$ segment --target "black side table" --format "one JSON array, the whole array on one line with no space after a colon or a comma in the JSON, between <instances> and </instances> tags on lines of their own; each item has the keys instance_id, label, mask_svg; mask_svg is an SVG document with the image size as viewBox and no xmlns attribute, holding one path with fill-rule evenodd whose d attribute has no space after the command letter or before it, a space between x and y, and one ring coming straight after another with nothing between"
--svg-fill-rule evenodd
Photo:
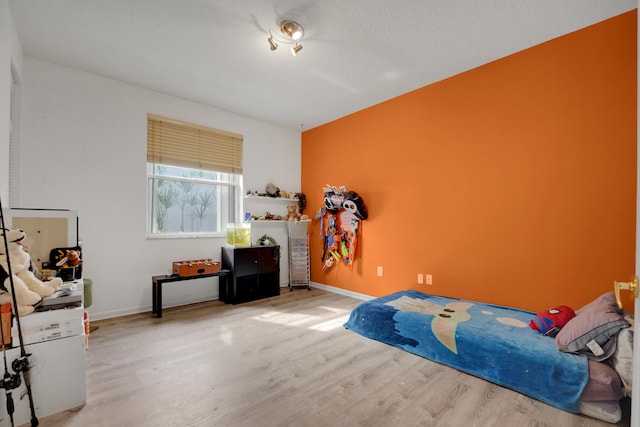
<instances>
[{"instance_id":1,"label":"black side table","mask_svg":"<svg viewBox=\"0 0 640 427\"><path fill-rule=\"evenodd\" d=\"M230 270L223 269L216 273L204 274L189 276L165 275L160 275L152 276L152 313L158 318L162 318L162 285L166 283L190 280L218 276L226 276L230 274Z\"/></svg>"}]
</instances>

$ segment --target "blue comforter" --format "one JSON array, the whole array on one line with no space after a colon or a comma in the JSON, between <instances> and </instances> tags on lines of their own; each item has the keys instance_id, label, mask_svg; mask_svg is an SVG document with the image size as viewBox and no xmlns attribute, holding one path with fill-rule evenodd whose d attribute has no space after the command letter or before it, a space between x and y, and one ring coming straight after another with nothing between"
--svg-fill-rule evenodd
<instances>
[{"instance_id":1,"label":"blue comforter","mask_svg":"<svg viewBox=\"0 0 640 427\"><path fill-rule=\"evenodd\" d=\"M568 412L578 413L580 408L580 397L589 379L588 362L586 357L561 352L557 349L554 338L543 336L527 326L535 313L512 308L425 294L417 291L410 290L400 292L365 302L353 310L345 327L366 337L371 338L517 391Z\"/></svg>"}]
</instances>

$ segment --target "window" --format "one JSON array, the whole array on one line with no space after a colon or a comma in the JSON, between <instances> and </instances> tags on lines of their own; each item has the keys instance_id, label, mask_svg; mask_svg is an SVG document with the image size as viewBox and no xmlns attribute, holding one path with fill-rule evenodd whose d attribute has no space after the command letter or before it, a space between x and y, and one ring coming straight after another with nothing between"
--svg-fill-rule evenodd
<instances>
[{"instance_id":1,"label":"window","mask_svg":"<svg viewBox=\"0 0 640 427\"><path fill-rule=\"evenodd\" d=\"M147 148L148 206L148 234L152 236L200 236L221 233L229 222L237 222L241 211L242 177L242 149L243 137L240 135L149 114L148 119Z\"/></svg>"}]
</instances>

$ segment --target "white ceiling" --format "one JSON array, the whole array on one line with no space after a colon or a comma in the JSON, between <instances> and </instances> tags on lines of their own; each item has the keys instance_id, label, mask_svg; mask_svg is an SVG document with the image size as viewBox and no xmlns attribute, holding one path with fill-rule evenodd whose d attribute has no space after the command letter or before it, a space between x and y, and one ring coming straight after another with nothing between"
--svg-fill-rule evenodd
<instances>
[{"instance_id":1,"label":"white ceiling","mask_svg":"<svg viewBox=\"0 0 640 427\"><path fill-rule=\"evenodd\" d=\"M266 0L8 0L25 54L188 99L297 130L312 128L399 95L636 8L636 0ZM305 27L304 47L297 57L292 56L287 45L281 43L278 50L270 52L267 41L269 28L276 36L281 19L294 19Z\"/></svg>"}]
</instances>

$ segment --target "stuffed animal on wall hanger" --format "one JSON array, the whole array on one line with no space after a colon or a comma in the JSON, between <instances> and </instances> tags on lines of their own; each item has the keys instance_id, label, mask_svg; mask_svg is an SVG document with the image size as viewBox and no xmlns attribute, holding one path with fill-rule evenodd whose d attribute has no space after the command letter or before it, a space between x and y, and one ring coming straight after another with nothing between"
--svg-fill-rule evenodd
<instances>
[{"instance_id":1,"label":"stuffed animal on wall hanger","mask_svg":"<svg viewBox=\"0 0 640 427\"><path fill-rule=\"evenodd\" d=\"M335 265L337 260L341 260L352 269L357 252L357 247L361 231L360 221L368 219L368 212L363 200L357 192L347 191L346 186L333 186L327 185L324 189L324 205L317 213L315 219L320 220L321 234L324 238L322 252L323 270L326 271Z\"/></svg>"},{"instance_id":2,"label":"stuffed animal on wall hanger","mask_svg":"<svg viewBox=\"0 0 640 427\"><path fill-rule=\"evenodd\" d=\"M352 214L356 217L361 220L366 220L368 217L368 212L365 204L359 194L353 191L348 191L345 195L345 199L343 202L342 207L348 212Z\"/></svg>"},{"instance_id":3,"label":"stuffed animal on wall hanger","mask_svg":"<svg viewBox=\"0 0 640 427\"><path fill-rule=\"evenodd\" d=\"M346 186L339 186L339 187L327 185L323 190L324 192L324 207L325 211L332 212L337 212L342 206L344 199L344 194L346 191Z\"/></svg>"}]
</instances>

